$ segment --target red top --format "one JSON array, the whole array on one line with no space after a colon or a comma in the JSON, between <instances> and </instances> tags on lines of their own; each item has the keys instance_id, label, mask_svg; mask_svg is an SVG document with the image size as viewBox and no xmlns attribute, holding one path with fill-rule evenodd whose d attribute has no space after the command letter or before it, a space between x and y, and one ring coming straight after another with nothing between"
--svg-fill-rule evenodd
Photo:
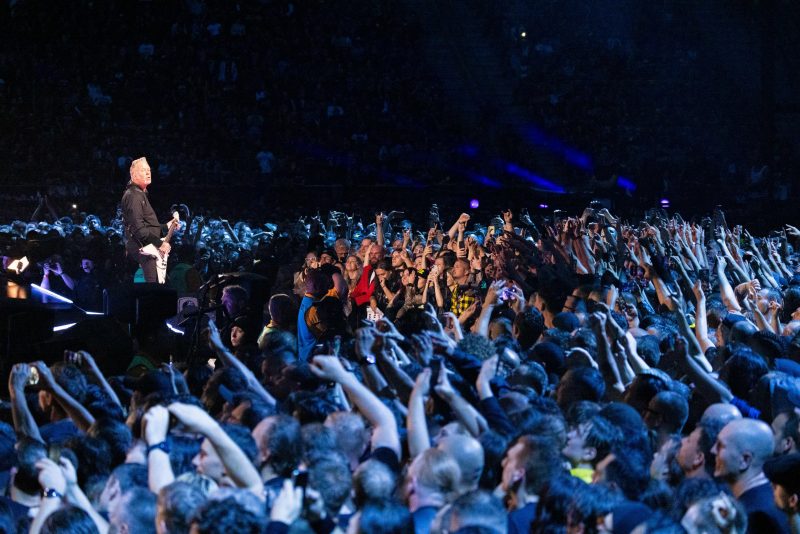
<instances>
[{"instance_id":1,"label":"red top","mask_svg":"<svg viewBox=\"0 0 800 534\"><path fill-rule=\"evenodd\" d=\"M372 275L373 270L371 265L366 265L363 270L362 274L353 290L350 292L350 296L358 306L368 303L375 289L376 282Z\"/></svg>"}]
</instances>

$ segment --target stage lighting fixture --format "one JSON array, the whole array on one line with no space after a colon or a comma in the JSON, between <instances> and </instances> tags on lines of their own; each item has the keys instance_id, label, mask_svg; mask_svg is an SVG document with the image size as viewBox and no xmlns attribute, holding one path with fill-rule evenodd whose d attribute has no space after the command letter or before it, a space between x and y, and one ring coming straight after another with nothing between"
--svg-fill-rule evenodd
<instances>
[{"instance_id":1,"label":"stage lighting fixture","mask_svg":"<svg viewBox=\"0 0 800 534\"><path fill-rule=\"evenodd\" d=\"M29 265L29 261L26 256L22 258L12 261L8 266L8 270L12 271L16 274L21 274Z\"/></svg>"},{"instance_id":2,"label":"stage lighting fixture","mask_svg":"<svg viewBox=\"0 0 800 534\"><path fill-rule=\"evenodd\" d=\"M31 284L32 289L39 291L48 296L67 304L73 304L73 301L48 289L46 289L36 284Z\"/></svg>"},{"instance_id":3,"label":"stage lighting fixture","mask_svg":"<svg viewBox=\"0 0 800 534\"><path fill-rule=\"evenodd\" d=\"M470 208L475 209L477 209L479 206L479 200L477 199L472 199L470 202Z\"/></svg>"},{"instance_id":4,"label":"stage lighting fixture","mask_svg":"<svg viewBox=\"0 0 800 534\"><path fill-rule=\"evenodd\" d=\"M185 333L184 331L179 329L175 327L167 321L166 323L165 323L168 329L172 332L180 335L184 335Z\"/></svg>"}]
</instances>

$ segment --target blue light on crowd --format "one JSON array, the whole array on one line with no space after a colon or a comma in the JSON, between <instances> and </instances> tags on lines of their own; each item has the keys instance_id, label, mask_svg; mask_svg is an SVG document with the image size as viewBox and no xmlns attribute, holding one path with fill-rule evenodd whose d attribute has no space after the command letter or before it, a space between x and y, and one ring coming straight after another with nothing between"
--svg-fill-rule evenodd
<instances>
[{"instance_id":1,"label":"blue light on crowd","mask_svg":"<svg viewBox=\"0 0 800 534\"><path fill-rule=\"evenodd\" d=\"M622 176L618 176L616 181L617 185L628 191L636 191L636 185L630 180Z\"/></svg>"},{"instance_id":2,"label":"blue light on crowd","mask_svg":"<svg viewBox=\"0 0 800 534\"><path fill-rule=\"evenodd\" d=\"M567 191L562 187L540 176L535 174L524 168L514 163L506 163L505 168L506 172L518 176L539 187L554 193L563 194Z\"/></svg>"}]
</instances>

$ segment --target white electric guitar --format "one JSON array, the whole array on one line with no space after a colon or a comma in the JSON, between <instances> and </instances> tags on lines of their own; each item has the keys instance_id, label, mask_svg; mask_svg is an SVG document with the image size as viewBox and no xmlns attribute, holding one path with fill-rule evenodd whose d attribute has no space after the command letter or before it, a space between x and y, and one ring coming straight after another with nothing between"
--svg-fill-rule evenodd
<instances>
[{"instance_id":1,"label":"white electric guitar","mask_svg":"<svg viewBox=\"0 0 800 534\"><path fill-rule=\"evenodd\" d=\"M139 249L140 254L147 255L155 258L157 271L158 281L159 284L164 284L166 280L167 264L169 253L164 253L162 254L158 247L157 247L152 244L149 244ZM169 243L173 235L174 231L177 227L179 223L179 214L176 210L173 214L173 220L170 222L167 235L160 240L163 242Z\"/></svg>"}]
</instances>

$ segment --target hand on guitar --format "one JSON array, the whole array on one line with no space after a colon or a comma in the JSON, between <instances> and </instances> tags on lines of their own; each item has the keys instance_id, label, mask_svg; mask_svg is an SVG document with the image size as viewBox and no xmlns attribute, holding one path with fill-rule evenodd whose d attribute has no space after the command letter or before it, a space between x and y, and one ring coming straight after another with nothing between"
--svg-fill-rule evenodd
<instances>
[{"instance_id":1,"label":"hand on guitar","mask_svg":"<svg viewBox=\"0 0 800 534\"><path fill-rule=\"evenodd\" d=\"M161 256L163 257L169 253L171 249L171 247L169 243L165 241L163 242L162 242L158 249Z\"/></svg>"},{"instance_id":2,"label":"hand on guitar","mask_svg":"<svg viewBox=\"0 0 800 534\"><path fill-rule=\"evenodd\" d=\"M169 229L178 229L180 224L180 219L179 214L176 210L174 213L173 211L173 217L167 225Z\"/></svg>"}]
</instances>

